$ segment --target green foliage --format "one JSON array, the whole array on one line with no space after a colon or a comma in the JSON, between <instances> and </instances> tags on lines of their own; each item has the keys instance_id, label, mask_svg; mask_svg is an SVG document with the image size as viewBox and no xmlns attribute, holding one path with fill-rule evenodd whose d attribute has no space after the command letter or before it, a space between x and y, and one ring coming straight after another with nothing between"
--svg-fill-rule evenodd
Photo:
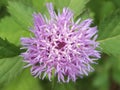
<instances>
[{"instance_id":1,"label":"green foliage","mask_svg":"<svg viewBox=\"0 0 120 90\"><path fill-rule=\"evenodd\" d=\"M108 72L105 71L101 73L97 73L100 74L95 76L97 77L95 77L93 82L93 86L97 88L97 90L109 90L109 86L108 85L109 81L109 77L108 79L109 75Z\"/></svg>"},{"instance_id":2,"label":"green foliage","mask_svg":"<svg viewBox=\"0 0 120 90\"><path fill-rule=\"evenodd\" d=\"M114 87L113 82L116 82L119 86L120 84L120 47L120 0L0 0L0 53L0 90L54 90L103 90L107 90L111 89L108 87ZM30 36L30 33L28 29L33 25L33 19L32 14L35 12L40 12L40 13L48 15L48 12L46 8L46 3L48 2L52 2L55 8L55 11L59 9L61 11L63 7L69 7L75 14L75 20L79 18L85 19L88 18L93 18L94 20L94 25L96 25L97 24L99 32L98 33L98 42L100 42L101 51L102 53L101 57L102 57L100 61L98 61L99 64L95 66L95 71L94 73L90 73L87 77L80 78L74 83L75 82L66 83L66 84L54 82L50 82L47 78L43 80L36 78L36 79L31 75L29 70L23 69L23 65L24 63L20 60L22 60L19 56L21 52L18 46L20 46L20 37Z\"/></svg>"},{"instance_id":3,"label":"green foliage","mask_svg":"<svg viewBox=\"0 0 120 90\"><path fill-rule=\"evenodd\" d=\"M14 20L18 22L21 26L22 27L25 29L28 29L28 27L32 26L32 19L33 9L29 7L27 7L23 4L19 2L9 2L8 5L8 11L14 19Z\"/></svg>"},{"instance_id":4,"label":"green foliage","mask_svg":"<svg viewBox=\"0 0 120 90\"><path fill-rule=\"evenodd\" d=\"M120 68L115 68L112 75L113 75L113 77L114 81L118 83L119 85L120 83ZM119 64L120 66L120 63Z\"/></svg>"},{"instance_id":5,"label":"green foliage","mask_svg":"<svg viewBox=\"0 0 120 90\"><path fill-rule=\"evenodd\" d=\"M109 60L111 60L112 66L112 74L114 81L116 81L119 85L120 83L120 57L115 58L117 57L113 57Z\"/></svg>"},{"instance_id":6,"label":"green foliage","mask_svg":"<svg viewBox=\"0 0 120 90\"><path fill-rule=\"evenodd\" d=\"M1 0L0 3L0 7L6 4L8 2L5 0Z\"/></svg>"},{"instance_id":7,"label":"green foliage","mask_svg":"<svg viewBox=\"0 0 120 90\"><path fill-rule=\"evenodd\" d=\"M3 40L1 37L0 40L0 59L3 58L16 56L20 54L20 50L19 47L15 46L14 44L10 43L6 40Z\"/></svg>"},{"instance_id":8,"label":"green foliage","mask_svg":"<svg viewBox=\"0 0 120 90\"><path fill-rule=\"evenodd\" d=\"M22 62L20 57L18 56L10 58L8 58L0 59L0 84L3 83L1 84L5 83L5 84L13 79L19 74L20 74L20 73L23 68L23 62Z\"/></svg>"},{"instance_id":9,"label":"green foliage","mask_svg":"<svg viewBox=\"0 0 120 90\"><path fill-rule=\"evenodd\" d=\"M96 73L97 72L95 77L94 75L93 86L97 88L97 90L109 90L109 78L110 80L109 75L109 71L111 68L111 62L109 62L109 59L111 58L104 58L104 60L107 60L103 62L105 63L102 62L101 65L96 67L96 71L97 69ZM101 59L102 61L103 59L103 58Z\"/></svg>"},{"instance_id":10,"label":"green foliage","mask_svg":"<svg viewBox=\"0 0 120 90\"><path fill-rule=\"evenodd\" d=\"M110 0L117 6L115 7L120 8L120 1L118 0Z\"/></svg>"},{"instance_id":11,"label":"green foliage","mask_svg":"<svg viewBox=\"0 0 120 90\"><path fill-rule=\"evenodd\" d=\"M118 10L112 13L112 14L108 16L104 19L102 20L99 26L99 37L100 41L102 39L107 39L107 38L116 36L120 34L119 30L120 28L120 10Z\"/></svg>"},{"instance_id":12,"label":"green foliage","mask_svg":"<svg viewBox=\"0 0 120 90\"><path fill-rule=\"evenodd\" d=\"M107 15L108 17L110 13L111 14L115 9L115 5L110 1L104 1L104 3L102 3L100 13L99 14L100 18L98 19L102 19L106 17Z\"/></svg>"},{"instance_id":13,"label":"green foliage","mask_svg":"<svg viewBox=\"0 0 120 90\"><path fill-rule=\"evenodd\" d=\"M108 16L109 16L109 14L113 12L115 10L115 6L112 2L111 0L90 0L90 2L86 5L88 6L90 10L94 12L94 22L97 24L99 24L103 19L104 18ZM96 9L96 7L97 7L97 8Z\"/></svg>"},{"instance_id":14,"label":"green foliage","mask_svg":"<svg viewBox=\"0 0 120 90\"><path fill-rule=\"evenodd\" d=\"M76 0L71 0L70 4L69 5L69 6L73 11L75 14L75 16L77 16L82 13L85 7L85 6L89 0L78 0L74 1Z\"/></svg>"},{"instance_id":15,"label":"green foliage","mask_svg":"<svg viewBox=\"0 0 120 90\"><path fill-rule=\"evenodd\" d=\"M2 19L0 23L0 36L3 38L5 38L12 43L14 43L16 45L20 45L20 37L25 36L29 36L30 33L23 29L20 25L16 23L12 17L6 17Z\"/></svg>"},{"instance_id":16,"label":"green foliage","mask_svg":"<svg viewBox=\"0 0 120 90\"><path fill-rule=\"evenodd\" d=\"M4 87L3 90L43 90L42 87L41 85L40 87L40 81L39 83L38 79L33 78L33 76L31 76L30 72L28 70L24 70L18 77L18 78L12 80L10 84L7 85L7 87Z\"/></svg>"},{"instance_id":17,"label":"green foliage","mask_svg":"<svg viewBox=\"0 0 120 90\"><path fill-rule=\"evenodd\" d=\"M73 0L54 0L56 8L58 9L56 10L61 9L61 10L65 7L67 7L71 4L69 3Z\"/></svg>"},{"instance_id":18,"label":"green foliage","mask_svg":"<svg viewBox=\"0 0 120 90\"><path fill-rule=\"evenodd\" d=\"M76 90L75 85L75 83L71 82L68 83L70 84L64 83L65 84L60 83L56 83L54 86L54 90Z\"/></svg>"},{"instance_id":19,"label":"green foliage","mask_svg":"<svg viewBox=\"0 0 120 90\"><path fill-rule=\"evenodd\" d=\"M75 16L77 16L83 12L85 8L85 6L89 0L75 0L77 1L71 0L32 0L33 2L34 7L43 13L43 12L46 13L46 7L45 7L47 2L52 2L57 10L60 9L61 12L62 8L66 7L70 7L68 8L72 9L73 13L74 11Z\"/></svg>"},{"instance_id":20,"label":"green foliage","mask_svg":"<svg viewBox=\"0 0 120 90\"><path fill-rule=\"evenodd\" d=\"M100 43L100 45L102 49L102 51L108 54L116 55L114 56L120 55L120 47L119 49L120 43L120 11L119 10L115 12L111 15L102 21L99 26L99 38L98 39Z\"/></svg>"},{"instance_id":21,"label":"green foliage","mask_svg":"<svg viewBox=\"0 0 120 90\"><path fill-rule=\"evenodd\" d=\"M36 10L36 11L40 11L42 13L46 11L45 8L46 10L45 4L45 0L32 0L33 5Z\"/></svg>"},{"instance_id":22,"label":"green foliage","mask_svg":"<svg viewBox=\"0 0 120 90\"><path fill-rule=\"evenodd\" d=\"M120 35L118 36L117 36L106 39L100 41L100 45L102 49L102 51L110 55L112 54L112 55L116 56L120 55L120 47L119 49L120 45Z\"/></svg>"}]
</instances>

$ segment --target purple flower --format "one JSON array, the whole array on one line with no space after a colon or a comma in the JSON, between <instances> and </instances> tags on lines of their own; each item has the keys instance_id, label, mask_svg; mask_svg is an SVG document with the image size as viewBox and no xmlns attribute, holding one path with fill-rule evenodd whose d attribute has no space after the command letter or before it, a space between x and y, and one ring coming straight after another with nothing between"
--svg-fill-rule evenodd
<instances>
[{"instance_id":1,"label":"purple flower","mask_svg":"<svg viewBox=\"0 0 120 90\"><path fill-rule=\"evenodd\" d=\"M80 21L80 19L75 22L73 19L73 12L69 9L64 7L62 13L58 12L57 15L52 5L52 3L48 3L47 6L50 15L50 19L49 20L46 16L42 16L39 12L39 14L34 14L34 27L31 31L33 32L34 36L35 37L25 38L21 38L21 40L23 47L21 48L27 49L26 52L22 53L22 57L24 57L24 62L28 63L25 67L31 66L31 73L36 77L38 77L43 79L47 76L51 81L52 76L57 76L59 82L69 82L70 80L75 81L76 81L77 77L81 77L85 75L88 75L88 73L93 71L94 70L91 65L96 63L94 62L100 58L100 53L95 49L100 46L98 42L96 42L97 34L96 36L97 31L97 27L89 27L92 23L92 19L88 19L83 21Z\"/></svg>"}]
</instances>

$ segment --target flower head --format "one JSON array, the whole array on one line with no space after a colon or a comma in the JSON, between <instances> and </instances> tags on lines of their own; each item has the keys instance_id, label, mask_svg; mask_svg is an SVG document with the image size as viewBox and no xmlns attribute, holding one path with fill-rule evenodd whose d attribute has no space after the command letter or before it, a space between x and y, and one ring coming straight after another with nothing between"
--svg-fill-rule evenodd
<instances>
[{"instance_id":1,"label":"flower head","mask_svg":"<svg viewBox=\"0 0 120 90\"><path fill-rule=\"evenodd\" d=\"M76 81L77 77L81 77L85 75L88 75L88 73L93 71L94 70L91 65L91 64L95 63L95 60L98 60L100 57L99 51L96 50L97 46L98 48L100 43L96 42L97 34L97 27L89 27L92 23L92 19L88 19L81 22L81 20L80 19L75 22L74 23L73 16L73 12L69 9L64 7L62 13L58 12L58 14L56 14L52 5L52 3L48 3L47 6L50 15L50 19L49 20L45 17L47 16L43 16L40 14L34 14L34 27L31 31L34 33L34 37L28 38L21 38L21 40L23 47L27 49L26 52L22 53L23 58L24 56L24 61L27 62L27 66L31 66L31 73L36 77L38 77L43 79L47 76L51 81L52 75L57 76L59 82L69 82L70 80L75 81Z\"/></svg>"}]
</instances>

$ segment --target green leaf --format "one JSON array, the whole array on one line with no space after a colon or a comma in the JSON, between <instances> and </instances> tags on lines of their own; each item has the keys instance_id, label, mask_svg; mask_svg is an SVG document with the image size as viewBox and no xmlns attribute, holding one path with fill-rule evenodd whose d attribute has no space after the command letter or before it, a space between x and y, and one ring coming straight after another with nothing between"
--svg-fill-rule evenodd
<instances>
[{"instance_id":1,"label":"green leaf","mask_svg":"<svg viewBox=\"0 0 120 90\"><path fill-rule=\"evenodd\" d=\"M117 6L115 7L120 8L120 1L118 0L112 0L112 2Z\"/></svg>"},{"instance_id":2,"label":"green leaf","mask_svg":"<svg viewBox=\"0 0 120 90\"><path fill-rule=\"evenodd\" d=\"M57 83L57 81L54 85L54 90L76 90L75 87L75 83L71 82L67 83Z\"/></svg>"},{"instance_id":3,"label":"green leaf","mask_svg":"<svg viewBox=\"0 0 120 90\"><path fill-rule=\"evenodd\" d=\"M55 4L55 8L56 6L57 10L60 9L62 10L64 7L68 7L71 1L72 0L54 0Z\"/></svg>"},{"instance_id":4,"label":"green leaf","mask_svg":"<svg viewBox=\"0 0 120 90\"><path fill-rule=\"evenodd\" d=\"M84 10L85 6L89 0L32 0L33 2L33 6L39 10L39 11L43 13L44 12L45 14L47 10L46 9L46 3L51 2L52 2L56 9L56 10L60 9L61 12L64 7L69 7L71 9L73 9L71 10L75 13L75 17L82 13Z\"/></svg>"},{"instance_id":5,"label":"green leaf","mask_svg":"<svg viewBox=\"0 0 120 90\"><path fill-rule=\"evenodd\" d=\"M20 24L23 28L28 29L29 26L32 26L32 15L34 10L32 8L28 7L23 4L19 2L9 2L8 5L8 11L14 19L16 21Z\"/></svg>"},{"instance_id":6,"label":"green leaf","mask_svg":"<svg viewBox=\"0 0 120 90\"><path fill-rule=\"evenodd\" d=\"M114 81L120 84L120 68L115 69L117 70L114 69L113 76Z\"/></svg>"},{"instance_id":7,"label":"green leaf","mask_svg":"<svg viewBox=\"0 0 120 90\"><path fill-rule=\"evenodd\" d=\"M100 42L100 47L101 47L103 52L107 53L109 56L111 54L115 56L119 56L120 54L120 35L106 39L98 41Z\"/></svg>"},{"instance_id":8,"label":"green leaf","mask_svg":"<svg viewBox=\"0 0 120 90\"><path fill-rule=\"evenodd\" d=\"M79 15L85 10L85 6L88 2L90 0L54 0L55 7L58 9L56 10L60 9L61 11L64 7L68 7L74 12L75 16L75 17Z\"/></svg>"},{"instance_id":9,"label":"green leaf","mask_svg":"<svg viewBox=\"0 0 120 90\"><path fill-rule=\"evenodd\" d=\"M6 17L2 19L0 23L0 37L5 38L12 43L16 44L14 45L19 45L20 43L20 37L25 36L29 36L30 33L27 31L21 28L21 26L16 23L12 17Z\"/></svg>"},{"instance_id":10,"label":"green leaf","mask_svg":"<svg viewBox=\"0 0 120 90\"><path fill-rule=\"evenodd\" d=\"M32 0L33 6L34 8L35 6L36 11L40 11L38 12L42 13L46 11L45 3L45 0Z\"/></svg>"},{"instance_id":11,"label":"green leaf","mask_svg":"<svg viewBox=\"0 0 120 90\"><path fill-rule=\"evenodd\" d=\"M19 55L21 51L20 51L19 47L15 46L14 44L10 43L6 40L3 40L1 37L0 39L0 59L3 58L11 57Z\"/></svg>"},{"instance_id":12,"label":"green leaf","mask_svg":"<svg viewBox=\"0 0 120 90\"><path fill-rule=\"evenodd\" d=\"M32 1L30 0L12 0L10 1L15 1L20 2L26 5L31 6L32 5Z\"/></svg>"},{"instance_id":13,"label":"green leaf","mask_svg":"<svg viewBox=\"0 0 120 90\"><path fill-rule=\"evenodd\" d=\"M2 83L6 83L10 81L14 78L18 76L17 75L21 72L23 66L23 62L21 61L21 57L17 56L16 57L8 58L0 59L0 85Z\"/></svg>"},{"instance_id":14,"label":"green leaf","mask_svg":"<svg viewBox=\"0 0 120 90\"><path fill-rule=\"evenodd\" d=\"M109 14L110 14L114 11L116 10L114 5L111 1L113 0L106 0L108 1L104 0L89 0L91 1L87 4L88 8L94 12L94 23L96 23L97 24L101 22L101 20L107 16L109 16ZM95 8L98 7L100 8Z\"/></svg>"},{"instance_id":15,"label":"green leaf","mask_svg":"<svg viewBox=\"0 0 120 90\"><path fill-rule=\"evenodd\" d=\"M86 20L84 19L92 18L93 20L94 16L94 12L90 11L92 10L87 9L85 10L81 13L81 14L76 17L75 16L75 21L79 19L80 17L81 19L82 20Z\"/></svg>"},{"instance_id":16,"label":"green leaf","mask_svg":"<svg viewBox=\"0 0 120 90\"><path fill-rule=\"evenodd\" d=\"M99 27L99 36L98 40L100 43L100 45L103 51L104 52L108 54L111 54L115 56L120 55L120 47L119 49L120 43L120 11L119 10L115 12L111 15L102 21Z\"/></svg>"},{"instance_id":17,"label":"green leaf","mask_svg":"<svg viewBox=\"0 0 120 90\"><path fill-rule=\"evenodd\" d=\"M104 1L104 3L103 1L100 9L101 9L99 12L99 16L100 16L99 20L100 20L106 17L107 15L108 17L110 13L111 14L115 9L115 7L113 3L111 2L113 1Z\"/></svg>"},{"instance_id":18,"label":"green leaf","mask_svg":"<svg viewBox=\"0 0 120 90\"><path fill-rule=\"evenodd\" d=\"M103 58L100 60L105 60L105 62L102 61L101 65L99 65L96 69L96 73L93 79L93 86L97 88L97 90L109 90L109 71L111 68L111 61L110 63L109 58Z\"/></svg>"},{"instance_id":19,"label":"green leaf","mask_svg":"<svg viewBox=\"0 0 120 90\"><path fill-rule=\"evenodd\" d=\"M7 4L7 0L1 0L0 3L0 8L2 5L6 5Z\"/></svg>"},{"instance_id":20,"label":"green leaf","mask_svg":"<svg viewBox=\"0 0 120 90\"><path fill-rule=\"evenodd\" d=\"M10 82L12 83L8 83L7 86L4 87L3 90L43 90L42 86L41 85L38 80L39 79L35 79L30 73L31 72L27 70L29 69L25 70L24 69L23 73L22 73L16 78L12 81Z\"/></svg>"},{"instance_id":21,"label":"green leaf","mask_svg":"<svg viewBox=\"0 0 120 90\"><path fill-rule=\"evenodd\" d=\"M108 89L109 87L109 77L107 72L104 72L100 74L95 77L93 82L93 86L97 88L97 90L110 90Z\"/></svg>"},{"instance_id":22,"label":"green leaf","mask_svg":"<svg viewBox=\"0 0 120 90\"><path fill-rule=\"evenodd\" d=\"M68 7L70 7L73 11L75 14L75 16L77 16L81 14L84 10L85 6L88 2L90 0L71 0ZM62 3L62 2L61 1L61 3Z\"/></svg>"},{"instance_id":23,"label":"green leaf","mask_svg":"<svg viewBox=\"0 0 120 90\"><path fill-rule=\"evenodd\" d=\"M120 84L120 57L115 58L114 56L112 59L111 57L111 62L113 67L112 68L112 72L113 80L118 83Z\"/></svg>"},{"instance_id":24,"label":"green leaf","mask_svg":"<svg viewBox=\"0 0 120 90\"><path fill-rule=\"evenodd\" d=\"M64 7L68 7L74 12L75 16L75 18L80 15L80 17L83 12L84 10L85 12L85 6L88 2L90 0L54 0L55 4L55 6L57 9L58 11L58 9L62 10ZM86 16L85 14L84 16ZM88 13L87 12L87 14L88 14Z\"/></svg>"},{"instance_id":25,"label":"green leaf","mask_svg":"<svg viewBox=\"0 0 120 90\"><path fill-rule=\"evenodd\" d=\"M120 10L118 10L114 12L109 16L108 16L104 19L102 20L99 26L99 40L106 39L110 37L113 37L119 35L120 34L119 30L120 32Z\"/></svg>"},{"instance_id":26,"label":"green leaf","mask_svg":"<svg viewBox=\"0 0 120 90\"><path fill-rule=\"evenodd\" d=\"M63 8L68 6L70 1L71 0L32 0L33 6L34 7L38 10L36 11L38 11L43 14L48 14L48 11L46 7L46 3L48 3L52 2L54 6L54 7L57 11L59 8L61 12Z\"/></svg>"}]
</instances>

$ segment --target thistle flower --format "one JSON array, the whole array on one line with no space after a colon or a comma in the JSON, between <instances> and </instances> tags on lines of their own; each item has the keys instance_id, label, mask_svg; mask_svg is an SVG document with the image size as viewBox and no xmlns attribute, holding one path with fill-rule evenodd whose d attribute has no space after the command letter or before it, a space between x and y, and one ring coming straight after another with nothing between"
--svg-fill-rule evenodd
<instances>
[{"instance_id":1,"label":"thistle flower","mask_svg":"<svg viewBox=\"0 0 120 90\"><path fill-rule=\"evenodd\" d=\"M58 80L58 82L69 82L70 80L75 81L79 77L86 75L94 70L91 65L95 63L95 61L99 59L100 57L100 53L95 49L100 46L98 42L96 42L97 34L97 27L89 27L92 23L92 19L87 19L83 21L82 22L79 18L76 22L73 20L73 12L69 9L64 7L62 13L58 12L58 14L55 13L52 3L48 3L47 6L50 15L50 19L47 19L47 17L40 14L35 14L33 15L34 19L34 26L31 32L33 32L34 36L29 38L21 38L21 41L24 49L27 49L26 52L22 53L22 57L24 57L24 61L28 64L24 67L31 67L31 72L35 77L39 77L39 78L43 79L47 76L51 81L52 76L57 76Z\"/></svg>"}]
</instances>

